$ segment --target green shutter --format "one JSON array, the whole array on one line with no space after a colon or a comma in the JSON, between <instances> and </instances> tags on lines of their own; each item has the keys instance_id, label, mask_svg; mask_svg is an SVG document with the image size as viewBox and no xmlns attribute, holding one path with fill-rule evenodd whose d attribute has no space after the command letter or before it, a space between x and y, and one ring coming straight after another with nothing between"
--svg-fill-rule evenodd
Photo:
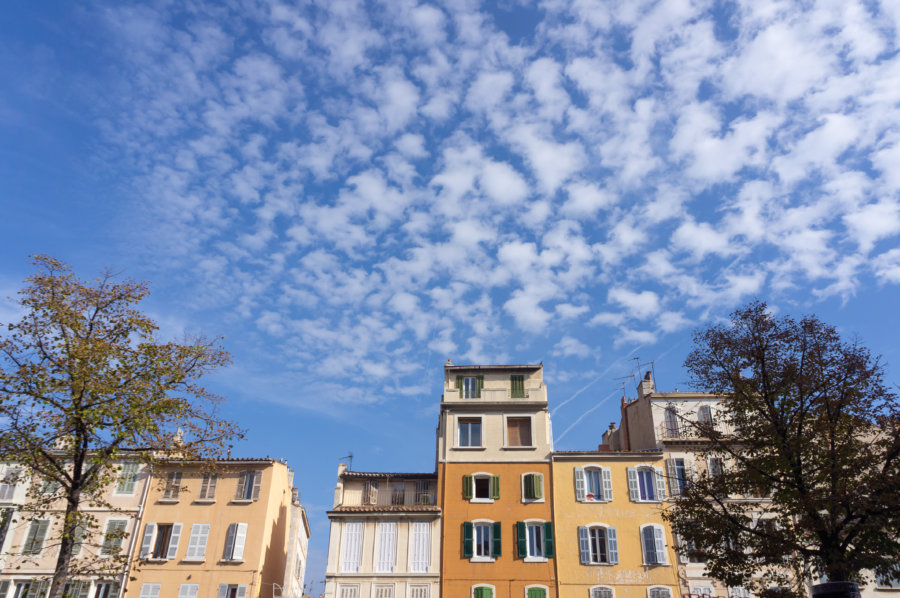
<instances>
[{"instance_id":1,"label":"green shutter","mask_svg":"<svg viewBox=\"0 0 900 598\"><path fill-rule=\"evenodd\" d=\"M487 587L478 587L474 589L473 598L492 598L493 596L491 588Z\"/></svg>"},{"instance_id":2,"label":"green shutter","mask_svg":"<svg viewBox=\"0 0 900 598\"><path fill-rule=\"evenodd\" d=\"M492 475L491 478L491 498L495 500L500 498L500 475Z\"/></svg>"},{"instance_id":3,"label":"green shutter","mask_svg":"<svg viewBox=\"0 0 900 598\"><path fill-rule=\"evenodd\" d=\"M471 500L473 497L473 476L468 474L463 475L462 483L463 487L462 490L464 500Z\"/></svg>"},{"instance_id":4,"label":"green shutter","mask_svg":"<svg viewBox=\"0 0 900 598\"><path fill-rule=\"evenodd\" d=\"M476 379L477 381L476 398L480 398L481 396L481 391L483 387L484 383L484 377L483 375L479 375Z\"/></svg>"},{"instance_id":5,"label":"green shutter","mask_svg":"<svg viewBox=\"0 0 900 598\"><path fill-rule=\"evenodd\" d=\"M546 598L546 594L545 589L541 588L530 588L527 590L527 594L526 598Z\"/></svg>"},{"instance_id":6,"label":"green shutter","mask_svg":"<svg viewBox=\"0 0 900 598\"><path fill-rule=\"evenodd\" d=\"M534 486L533 491L533 499L539 499L543 498L543 474L533 474L533 482Z\"/></svg>"},{"instance_id":7,"label":"green shutter","mask_svg":"<svg viewBox=\"0 0 900 598\"><path fill-rule=\"evenodd\" d=\"M456 383L458 388L459 398L463 398L463 383L464 377L460 375L459 374L456 378Z\"/></svg>"},{"instance_id":8,"label":"green shutter","mask_svg":"<svg viewBox=\"0 0 900 598\"><path fill-rule=\"evenodd\" d=\"M553 522L544 522L544 556L549 558L554 557Z\"/></svg>"},{"instance_id":9,"label":"green shutter","mask_svg":"<svg viewBox=\"0 0 900 598\"><path fill-rule=\"evenodd\" d=\"M533 474L526 474L524 480L524 498L529 499L534 499L534 487Z\"/></svg>"},{"instance_id":10,"label":"green shutter","mask_svg":"<svg viewBox=\"0 0 900 598\"><path fill-rule=\"evenodd\" d=\"M524 387L524 375L511 375L511 398L525 398Z\"/></svg>"},{"instance_id":11,"label":"green shutter","mask_svg":"<svg viewBox=\"0 0 900 598\"><path fill-rule=\"evenodd\" d=\"M497 557L501 556L502 554L501 536L502 526L501 522L494 522L492 525L492 556Z\"/></svg>"},{"instance_id":12,"label":"green shutter","mask_svg":"<svg viewBox=\"0 0 900 598\"><path fill-rule=\"evenodd\" d=\"M474 527L472 522L464 522L463 527L463 556L469 558L473 556L473 539Z\"/></svg>"},{"instance_id":13,"label":"green shutter","mask_svg":"<svg viewBox=\"0 0 900 598\"><path fill-rule=\"evenodd\" d=\"M517 542L518 556L522 558L527 557L527 547L526 524L520 521L516 523Z\"/></svg>"}]
</instances>

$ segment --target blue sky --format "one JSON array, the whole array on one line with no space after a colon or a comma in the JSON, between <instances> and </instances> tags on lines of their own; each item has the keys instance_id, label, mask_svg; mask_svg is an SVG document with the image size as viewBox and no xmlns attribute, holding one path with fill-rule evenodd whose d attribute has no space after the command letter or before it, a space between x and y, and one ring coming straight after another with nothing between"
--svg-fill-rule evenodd
<instances>
[{"instance_id":1,"label":"blue sky","mask_svg":"<svg viewBox=\"0 0 900 598\"><path fill-rule=\"evenodd\" d=\"M228 399L227 412L249 429L240 454L288 458L313 521L311 577L321 580L327 546L327 518L338 458L353 451L355 469L431 471L443 363L544 362L558 449L592 448L617 411L622 388L633 397L633 375L653 360L660 389L688 388L681 364L690 347L690 331L757 297L783 314L815 313L885 356L889 382L898 381L897 317L900 276L900 62L897 55L900 3L886 1L564 1L431 4L414 0L290 2L243 0L232 2L53 2L9 4L0 23L0 226L2 295L13 295L29 272L26 255L43 252L67 261L85 278L107 266L154 284L146 309L159 321L164 338L190 331L224 336L235 363L209 380ZM0 322L15 317L14 306L3 305Z\"/></svg>"}]
</instances>

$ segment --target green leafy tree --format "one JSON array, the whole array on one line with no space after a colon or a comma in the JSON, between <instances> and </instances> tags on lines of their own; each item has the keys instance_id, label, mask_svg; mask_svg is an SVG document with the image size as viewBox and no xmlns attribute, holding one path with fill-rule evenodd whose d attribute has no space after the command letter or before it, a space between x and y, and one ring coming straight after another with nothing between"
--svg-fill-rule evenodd
<instances>
[{"instance_id":1,"label":"green leafy tree","mask_svg":"<svg viewBox=\"0 0 900 598\"><path fill-rule=\"evenodd\" d=\"M684 363L695 386L722 396L721 411L715 422L687 421L706 442L700 454L724 464L722 473L706 471L696 477L665 515L689 551L702 555L710 575L732 586L750 587L763 596L775 585L805 596L804 583L816 583L823 575L830 581L864 581L864 570L895 576L900 572L900 418L897 396L884 382L882 362L857 341L845 342L833 327L812 316L797 320L770 314L765 303L755 302L733 313L730 322L694 333L694 346Z\"/></svg>"},{"instance_id":2,"label":"green leafy tree","mask_svg":"<svg viewBox=\"0 0 900 598\"><path fill-rule=\"evenodd\" d=\"M213 458L224 452L241 430L219 416L220 399L197 382L205 374L229 362L229 355L215 342L196 337L180 343L158 341L156 324L135 307L149 293L147 283L118 279L109 272L90 283L77 278L65 264L47 256L34 256L31 261L39 270L27 279L28 286L20 291L18 302L25 314L18 322L9 324L0 344L0 459L20 467L20 478L32 481L26 506L34 519L51 510L62 512L62 525L57 537L58 555L49 598L59 598L70 575L87 571L109 575L121 571L125 558L72 560L73 546L78 542L121 546L124 530L104 538L96 520L82 509L86 505L114 510L103 497L120 472L122 460L152 463L167 458L192 459Z\"/></svg>"}]
</instances>

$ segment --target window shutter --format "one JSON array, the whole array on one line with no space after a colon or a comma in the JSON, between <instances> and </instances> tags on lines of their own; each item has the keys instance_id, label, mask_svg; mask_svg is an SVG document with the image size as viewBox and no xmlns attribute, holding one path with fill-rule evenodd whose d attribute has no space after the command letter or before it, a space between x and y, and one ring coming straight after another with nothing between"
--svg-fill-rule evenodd
<instances>
[{"instance_id":1,"label":"window shutter","mask_svg":"<svg viewBox=\"0 0 900 598\"><path fill-rule=\"evenodd\" d=\"M253 476L253 480L252 497L253 500L258 500L260 492L261 484L263 473L262 471L256 471Z\"/></svg>"},{"instance_id":2,"label":"window shutter","mask_svg":"<svg viewBox=\"0 0 900 598\"><path fill-rule=\"evenodd\" d=\"M463 398L463 393L464 377L460 375L456 376L456 384L458 389L459 397L459 398Z\"/></svg>"},{"instance_id":3,"label":"window shutter","mask_svg":"<svg viewBox=\"0 0 900 598\"><path fill-rule=\"evenodd\" d=\"M160 584L154 583L144 583L141 587L140 598L156 598L159 594Z\"/></svg>"},{"instance_id":4,"label":"window shutter","mask_svg":"<svg viewBox=\"0 0 900 598\"><path fill-rule=\"evenodd\" d=\"M218 589L217 598L227 598L227 592L228 588L227 584L219 584Z\"/></svg>"},{"instance_id":5,"label":"window shutter","mask_svg":"<svg viewBox=\"0 0 900 598\"><path fill-rule=\"evenodd\" d=\"M237 487L235 499L240 500L244 499L245 493L245 489L247 474L249 472L240 472Z\"/></svg>"},{"instance_id":6,"label":"window shutter","mask_svg":"<svg viewBox=\"0 0 900 598\"><path fill-rule=\"evenodd\" d=\"M638 482L638 478L636 468L632 467L627 467L627 475L630 498L631 500L636 502L640 500L640 496Z\"/></svg>"},{"instance_id":7,"label":"window shutter","mask_svg":"<svg viewBox=\"0 0 900 598\"><path fill-rule=\"evenodd\" d=\"M199 584L181 584L179 587L179 591L178 598L196 598L198 594Z\"/></svg>"},{"instance_id":8,"label":"window shutter","mask_svg":"<svg viewBox=\"0 0 900 598\"><path fill-rule=\"evenodd\" d=\"M430 564L431 530L430 523L426 522L414 522L412 526L413 540L412 544L413 548L412 572L417 573L427 573Z\"/></svg>"},{"instance_id":9,"label":"window shutter","mask_svg":"<svg viewBox=\"0 0 900 598\"><path fill-rule=\"evenodd\" d=\"M182 526L181 522L173 524L167 552L167 559L172 560L177 558L178 543L179 543Z\"/></svg>"},{"instance_id":10,"label":"window shutter","mask_svg":"<svg viewBox=\"0 0 900 598\"><path fill-rule=\"evenodd\" d=\"M669 483L669 495L674 497L680 495L680 489L678 485L677 471L674 459L666 459L665 461L667 478Z\"/></svg>"},{"instance_id":11,"label":"window shutter","mask_svg":"<svg viewBox=\"0 0 900 598\"><path fill-rule=\"evenodd\" d=\"M689 548L687 544L684 539L680 536L676 535L675 539L679 562L683 564L689 563Z\"/></svg>"},{"instance_id":12,"label":"window shutter","mask_svg":"<svg viewBox=\"0 0 900 598\"><path fill-rule=\"evenodd\" d=\"M578 526L578 536L580 559L581 564L590 564L590 550L589 529L584 526Z\"/></svg>"},{"instance_id":13,"label":"window shutter","mask_svg":"<svg viewBox=\"0 0 900 598\"><path fill-rule=\"evenodd\" d=\"M491 478L491 498L496 500L500 498L500 475L492 475Z\"/></svg>"},{"instance_id":14,"label":"window shutter","mask_svg":"<svg viewBox=\"0 0 900 598\"><path fill-rule=\"evenodd\" d=\"M667 561L665 549L664 534L662 526L653 526L653 530L655 540L656 562L659 564L665 564Z\"/></svg>"},{"instance_id":15,"label":"window shutter","mask_svg":"<svg viewBox=\"0 0 900 598\"><path fill-rule=\"evenodd\" d=\"M6 598L9 588L10 584L10 580L2 580L0 583L0 598Z\"/></svg>"},{"instance_id":16,"label":"window shutter","mask_svg":"<svg viewBox=\"0 0 900 598\"><path fill-rule=\"evenodd\" d=\"M153 540L156 529L156 523L145 523L144 534L142 540L139 557L143 559L149 558Z\"/></svg>"},{"instance_id":17,"label":"window shutter","mask_svg":"<svg viewBox=\"0 0 900 598\"><path fill-rule=\"evenodd\" d=\"M543 498L543 474L533 474L534 484L534 498L539 499Z\"/></svg>"},{"instance_id":18,"label":"window shutter","mask_svg":"<svg viewBox=\"0 0 900 598\"><path fill-rule=\"evenodd\" d=\"M247 585L239 585L237 586L237 590L236 597L239 598L246 598L247 589Z\"/></svg>"},{"instance_id":19,"label":"window shutter","mask_svg":"<svg viewBox=\"0 0 900 598\"><path fill-rule=\"evenodd\" d=\"M554 546L555 548L553 533L553 522L544 522L544 556L548 558L554 557Z\"/></svg>"},{"instance_id":20,"label":"window shutter","mask_svg":"<svg viewBox=\"0 0 900 598\"><path fill-rule=\"evenodd\" d=\"M662 467L653 467L656 486L656 499L660 501L666 500L666 487L664 471Z\"/></svg>"},{"instance_id":21,"label":"window shutter","mask_svg":"<svg viewBox=\"0 0 900 598\"><path fill-rule=\"evenodd\" d=\"M473 557L473 540L474 526L472 522L464 522L463 527L463 557Z\"/></svg>"},{"instance_id":22,"label":"window shutter","mask_svg":"<svg viewBox=\"0 0 900 598\"><path fill-rule=\"evenodd\" d=\"M248 527L248 523L238 523L236 526L236 530L234 543L233 560L242 560L244 551Z\"/></svg>"},{"instance_id":23,"label":"window shutter","mask_svg":"<svg viewBox=\"0 0 900 598\"><path fill-rule=\"evenodd\" d=\"M526 524L520 521L516 523L517 544L518 554L519 557L523 558L527 557L527 547Z\"/></svg>"},{"instance_id":24,"label":"window shutter","mask_svg":"<svg viewBox=\"0 0 900 598\"><path fill-rule=\"evenodd\" d=\"M602 467L601 471L603 490L603 500L608 501L613 501L613 491L611 475L611 471L609 467Z\"/></svg>"},{"instance_id":25,"label":"window shutter","mask_svg":"<svg viewBox=\"0 0 900 598\"><path fill-rule=\"evenodd\" d=\"M586 499L585 480L584 469L583 467L574 467L575 485L575 500L583 503Z\"/></svg>"},{"instance_id":26,"label":"window shutter","mask_svg":"<svg viewBox=\"0 0 900 598\"><path fill-rule=\"evenodd\" d=\"M644 564L655 564L655 558L656 554L655 547L655 536L652 526L645 526L641 531L641 537L642 551L644 559Z\"/></svg>"},{"instance_id":27,"label":"window shutter","mask_svg":"<svg viewBox=\"0 0 900 598\"><path fill-rule=\"evenodd\" d=\"M607 527L607 546L609 558L609 562L612 564L616 564L619 562L618 557L617 532L615 526Z\"/></svg>"},{"instance_id":28,"label":"window shutter","mask_svg":"<svg viewBox=\"0 0 900 598\"><path fill-rule=\"evenodd\" d=\"M473 476L466 473L463 477L463 498L466 500L471 500L474 494L473 491Z\"/></svg>"},{"instance_id":29,"label":"window shutter","mask_svg":"<svg viewBox=\"0 0 900 598\"><path fill-rule=\"evenodd\" d=\"M208 474L203 476L200 494L200 499L214 499L217 485L217 474Z\"/></svg>"},{"instance_id":30,"label":"window shutter","mask_svg":"<svg viewBox=\"0 0 900 598\"><path fill-rule=\"evenodd\" d=\"M397 522L379 522L378 526L379 538L379 550L378 567L377 571L381 573L393 573L396 557L397 531Z\"/></svg>"},{"instance_id":31,"label":"window shutter","mask_svg":"<svg viewBox=\"0 0 900 598\"><path fill-rule=\"evenodd\" d=\"M223 560L229 560L233 559L234 543L237 525L236 523L231 523L228 528L226 536L225 546L223 554Z\"/></svg>"},{"instance_id":32,"label":"window shutter","mask_svg":"<svg viewBox=\"0 0 900 598\"><path fill-rule=\"evenodd\" d=\"M205 550L208 538L210 524L192 524L187 551L186 558L191 559L201 559L205 558Z\"/></svg>"},{"instance_id":33,"label":"window shutter","mask_svg":"<svg viewBox=\"0 0 900 598\"><path fill-rule=\"evenodd\" d=\"M483 375L479 375L476 379L477 383L476 392L476 398L481 398L481 390L483 389L484 381L484 377Z\"/></svg>"},{"instance_id":34,"label":"window shutter","mask_svg":"<svg viewBox=\"0 0 900 598\"><path fill-rule=\"evenodd\" d=\"M546 593L545 589L541 588L528 588L526 598L546 598Z\"/></svg>"},{"instance_id":35,"label":"window shutter","mask_svg":"<svg viewBox=\"0 0 900 598\"><path fill-rule=\"evenodd\" d=\"M501 534L502 526L501 522L494 522L492 525L492 556L497 557L502 556L502 551Z\"/></svg>"},{"instance_id":36,"label":"window shutter","mask_svg":"<svg viewBox=\"0 0 900 598\"><path fill-rule=\"evenodd\" d=\"M510 394L511 398L525 398L524 389L524 376L520 375L512 375L510 381L511 379L511 392Z\"/></svg>"},{"instance_id":37,"label":"window shutter","mask_svg":"<svg viewBox=\"0 0 900 598\"><path fill-rule=\"evenodd\" d=\"M684 472L686 484L689 484L693 481L695 473L694 472L694 464L692 459L685 459L685 472Z\"/></svg>"}]
</instances>

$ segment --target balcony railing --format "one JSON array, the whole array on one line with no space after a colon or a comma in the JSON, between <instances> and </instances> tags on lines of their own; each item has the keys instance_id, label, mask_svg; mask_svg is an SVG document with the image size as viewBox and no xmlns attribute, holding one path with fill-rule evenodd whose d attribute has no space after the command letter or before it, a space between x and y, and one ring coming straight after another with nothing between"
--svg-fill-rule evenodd
<instances>
[{"instance_id":1,"label":"balcony railing","mask_svg":"<svg viewBox=\"0 0 900 598\"><path fill-rule=\"evenodd\" d=\"M546 388L542 385L539 387L526 387L524 390L524 396L513 397L511 388L482 388L480 391L480 397L476 399L462 399L466 400L498 401L510 399L517 400L546 400ZM459 389L454 387L449 387L445 393L445 397L452 399L459 399Z\"/></svg>"},{"instance_id":2,"label":"balcony railing","mask_svg":"<svg viewBox=\"0 0 900 598\"><path fill-rule=\"evenodd\" d=\"M683 440L702 441L709 438L709 431L711 430L720 435L727 436L733 431L731 427L725 424L717 422L712 424L702 424L700 423L681 420L674 422L664 422L658 426L657 431L658 438L665 440Z\"/></svg>"}]
</instances>

